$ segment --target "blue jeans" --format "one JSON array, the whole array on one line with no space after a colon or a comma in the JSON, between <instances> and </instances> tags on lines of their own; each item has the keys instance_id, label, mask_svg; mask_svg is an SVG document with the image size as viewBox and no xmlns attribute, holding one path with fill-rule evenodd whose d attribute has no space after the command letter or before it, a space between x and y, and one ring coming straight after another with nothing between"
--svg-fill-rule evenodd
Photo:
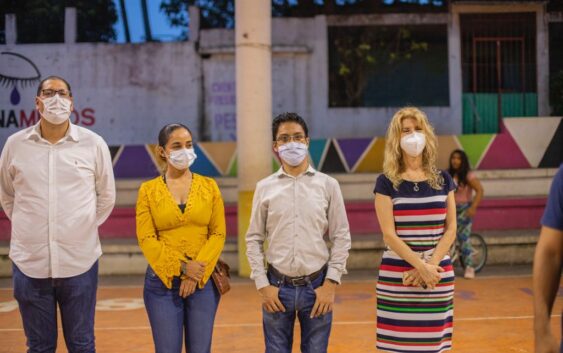
<instances>
[{"instance_id":1,"label":"blue jeans","mask_svg":"<svg viewBox=\"0 0 563 353\"><path fill-rule=\"evenodd\" d=\"M326 314L312 319L310 317L311 311L314 305L316 297L315 289L322 285L326 273L320 276L306 286L295 286L287 284L281 284L269 271L268 276L271 285L279 287L279 298L287 311L284 312L269 313L263 308L263 325L266 349L266 353L292 353L294 325L296 316L299 320L301 328L301 353L325 353L327 350L332 321L332 311Z\"/></svg>"},{"instance_id":2,"label":"blue jeans","mask_svg":"<svg viewBox=\"0 0 563 353\"><path fill-rule=\"evenodd\" d=\"M98 260L92 267L85 273L70 278L55 278L37 279L29 277L22 273L14 263L13 268L13 278L14 296L18 303L27 341L28 353L55 353L57 344L57 304L59 305L65 342L69 353L95 353L94 321L98 275Z\"/></svg>"},{"instance_id":3,"label":"blue jeans","mask_svg":"<svg viewBox=\"0 0 563 353\"><path fill-rule=\"evenodd\" d=\"M210 353L214 320L220 298L220 295L210 277L203 289L196 288L193 294L185 298L180 297L179 293L180 281L177 277L173 279L172 288L168 289L154 272L152 268L148 266L145 277L144 294L144 300L151 327L156 353L182 353L182 340L185 336L186 353Z\"/></svg>"}]
</instances>

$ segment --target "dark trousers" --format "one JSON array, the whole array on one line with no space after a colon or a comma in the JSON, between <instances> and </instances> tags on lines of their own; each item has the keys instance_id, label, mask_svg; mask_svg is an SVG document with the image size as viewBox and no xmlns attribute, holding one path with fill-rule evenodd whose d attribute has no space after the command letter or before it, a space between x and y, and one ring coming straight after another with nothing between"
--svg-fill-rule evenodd
<instances>
[{"instance_id":1,"label":"dark trousers","mask_svg":"<svg viewBox=\"0 0 563 353\"><path fill-rule=\"evenodd\" d=\"M14 296L18 303L27 341L28 353L56 353L58 331L57 326L57 303L60 310L64 338L69 353L95 353L94 320L96 301L96 294L98 279L98 261L85 273L70 278L58 278L36 279L27 276L13 264L13 278Z\"/></svg>"},{"instance_id":2,"label":"dark trousers","mask_svg":"<svg viewBox=\"0 0 563 353\"><path fill-rule=\"evenodd\" d=\"M168 289L149 266L146 273L144 289L144 300L151 327L156 353L181 353L184 340L187 353L209 353L211 349L212 335L215 316L220 299L220 295L211 278L202 289L196 288L195 292L186 298L182 298L179 294L180 278L174 278L172 288Z\"/></svg>"},{"instance_id":3,"label":"dark trousers","mask_svg":"<svg viewBox=\"0 0 563 353\"><path fill-rule=\"evenodd\" d=\"M332 319L332 311L324 315L311 319L310 315L316 299L316 294L314 290L323 284L324 279L326 272L314 280L303 286L295 286L288 284L284 284L269 271L268 276L271 285L279 287L279 298L286 310L285 312L269 313L263 309L263 325L266 349L266 353L291 353L292 351L294 326L296 318L299 320L301 328L301 353L326 353L331 329Z\"/></svg>"}]
</instances>

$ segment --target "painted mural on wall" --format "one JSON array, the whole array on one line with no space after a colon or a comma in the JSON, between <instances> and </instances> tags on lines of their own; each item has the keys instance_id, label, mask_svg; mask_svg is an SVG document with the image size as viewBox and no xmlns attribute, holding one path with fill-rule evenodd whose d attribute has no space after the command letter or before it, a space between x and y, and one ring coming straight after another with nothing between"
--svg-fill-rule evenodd
<instances>
[{"instance_id":1,"label":"painted mural on wall","mask_svg":"<svg viewBox=\"0 0 563 353\"><path fill-rule=\"evenodd\" d=\"M35 124L39 119L39 115L34 106L34 99L36 90L42 75L37 65L29 58L16 52L5 51L0 53L0 128L2 132L7 130L12 131L15 129L25 128ZM92 107L87 105L81 106L75 106L70 119L73 123L81 126L90 127L96 125L96 110Z\"/></svg>"},{"instance_id":2,"label":"painted mural on wall","mask_svg":"<svg viewBox=\"0 0 563 353\"><path fill-rule=\"evenodd\" d=\"M557 117L547 118L520 118L504 119L505 130L498 134L448 135L438 136L439 152L437 164L440 169L447 168L449 155L454 149L461 148L467 152L472 168L480 170L503 169L556 168L563 162L563 118ZM363 139L359 138L347 139L312 139L309 150L310 160L314 167L326 173L382 173L385 139L381 137ZM155 156L155 145L136 145L132 146L111 146L115 174L117 178L150 178L158 175L162 162ZM236 142L207 142L194 145L198 158L191 169L195 172L208 176L217 177L221 176L232 177L237 176ZM272 154L273 171L279 167L276 157Z\"/></svg>"},{"instance_id":3,"label":"painted mural on wall","mask_svg":"<svg viewBox=\"0 0 563 353\"><path fill-rule=\"evenodd\" d=\"M229 56L222 56L218 58L209 60L203 60L204 104L204 110L207 124L206 128L209 139L213 141L232 141L236 140L236 94L235 71L234 60Z\"/></svg>"},{"instance_id":4,"label":"painted mural on wall","mask_svg":"<svg viewBox=\"0 0 563 353\"><path fill-rule=\"evenodd\" d=\"M214 56L210 59L203 60L204 103L207 137L212 141L236 141L236 82L234 54L230 53ZM310 111L310 102L307 97L307 85L306 81L307 55L291 55L277 54L272 61L272 108L274 116L288 110L300 112L304 116L308 116Z\"/></svg>"},{"instance_id":5,"label":"painted mural on wall","mask_svg":"<svg viewBox=\"0 0 563 353\"><path fill-rule=\"evenodd\" d=\"M115 46L110 44L83 44L71 45L60 44L4 46L0 47L0 147L8 137L19 130L35 124L40 118L35 108L36 89L41 79L51 75L61 76L70 82L74 98L74 110L70 120L74 123L90 129L101 135L110 145L139 144L155 141L160 128L168 122L181 122L187 124L197 133L199 129L199 114L198 105L201 100L199 83L199 61L191 44L168 45L152 44Z\"/></svg>"}]
</instances>

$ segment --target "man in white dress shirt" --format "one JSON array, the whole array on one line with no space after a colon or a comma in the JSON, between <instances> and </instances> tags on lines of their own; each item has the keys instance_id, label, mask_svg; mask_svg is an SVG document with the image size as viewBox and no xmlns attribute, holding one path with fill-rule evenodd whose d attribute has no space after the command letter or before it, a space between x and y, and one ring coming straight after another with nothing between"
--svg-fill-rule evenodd
<instances>
[{"instance_id":1,"label":"man in white dress shirt","mask_svg":"<svg viewBox=\"0 0 563 353\"><path fill-rule=\"evenodd\" d=\"M279 154L282 165L279 171L258 182L254 196L250 225L246 235L247 255L252 272L251 277L262 297L263 305L263 326L267 353L291 353L295 318L299 319L301 330L301 352L306 353L325 353L327 350L332 320L332 310L336 287L340 282L342 273L346 273L346 262L351 243L348 221L343 199L338 182L333 178L312 168L307 158L309 141L307 125L301 117L294 113L282 113L274 119L272 127L274 150ZM324 238L326 232L331 244L329 248ZM263 248L265 241L269 245L265 253ZM267 259L268 267L263 266Z\"/></svg>"},{"instance_id":2,"label":"man in white dress shirt","mask_svg":"<svg viewBox=\"0 0 563 353\"><path fill-rule=\"evenodd\" d=\"M57 341L57 304L60 310L64 337L69 353L86 353L95 352L94 326L98 267L98 259L102 253L98 235L98 226L104 222L112 211L115 201L115 186L110 153L107 145L99 135L70 123L69 118L73 108L73 99L70 85L62 77L50 76L41 82L37 90L36 107L42 119L35 125L20 131L9 137L5 144L0 157L0 202L12 226L9 256L13 263L13 276L14 296L18 303L27 340L28 353L45 352L55 352Z\"/></svg>"}]
</instances>

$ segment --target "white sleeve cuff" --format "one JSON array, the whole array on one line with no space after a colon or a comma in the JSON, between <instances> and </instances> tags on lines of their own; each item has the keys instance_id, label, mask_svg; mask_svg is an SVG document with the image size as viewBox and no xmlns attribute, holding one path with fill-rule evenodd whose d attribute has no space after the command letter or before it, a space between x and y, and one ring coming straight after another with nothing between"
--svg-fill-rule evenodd
<instances>
[{"instance_id":1,"label":"white sleeve cuff","mask_svg":"<svg viewBox=\"0 0 563 353\"><path fill-rule=\"evenodd\" d=\"M255 280L256 289L259 290L270 285L270 283L268 279L266 274L262 274L264 275L257 276L254 280Z\"/></svg>"},{"instance_id":2,"label":"white sleeve cuff","mask_svg":"<svg viewBox=\"0 0 563 353\"><path fill-rule=\"evenodd\" d=\"M327 271L326 278L329 279L333 280L340 284L341 282L341 280L342 272L341 272L335 268L331 267L329 267Z\"/></svg>"}]
</instances>

